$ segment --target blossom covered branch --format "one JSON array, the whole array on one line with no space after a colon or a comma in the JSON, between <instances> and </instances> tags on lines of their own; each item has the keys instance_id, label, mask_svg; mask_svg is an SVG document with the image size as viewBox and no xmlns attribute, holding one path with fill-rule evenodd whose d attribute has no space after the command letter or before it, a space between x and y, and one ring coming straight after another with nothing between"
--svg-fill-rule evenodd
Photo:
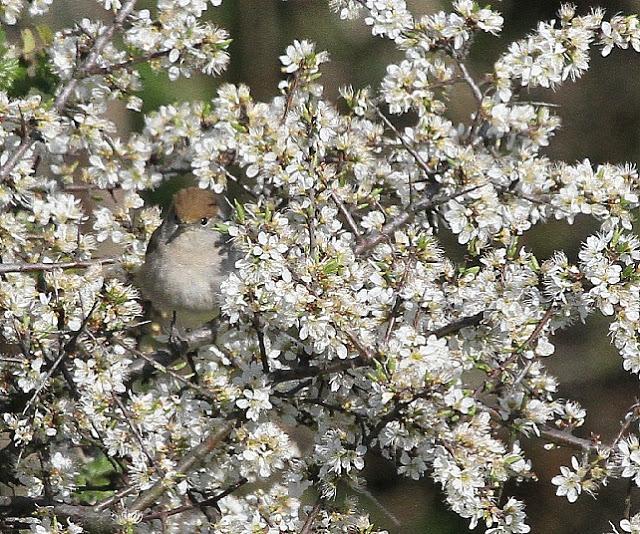
<instances>
[{"instance_id":1,"label":"blossom covered branch","mask_svg":"<svg viewBox=\"0 0 640 534\"><path fill-rule=\"evenodd\" d=\"M106 112L116 100L140 114L141 66L165 70L171 81L197 73L216 76L228 63L229 35L203 15L222 0L158 1L143 10L132 0L101 0L112 22L86 19L55 32L40 58L51 91L12 93L25 73L15 67L21 44L0 44L0 343L0 429L10 443L0 450L0 480L13 494L0 496L0 530L22 524L57 533L112 531L151 533L178 528L195 532L335 532L353 524L363 532L381 532L359 507L335 498L344 482L357 487L368 453L388 458L399 474L417 480L430 476L442 489L447 505L474 529L481 522L491 534L529 533L524 502L505 493L514 484L533 484L535 468L521 444L535 437L579 452L552 480L558 494L572 502L616 477L640 485L638 410L633 404L617 436L609 440L577 436L587 414L577 402L557 398L558 380L545 369L545 359L554 354L554 334L596 313L609 318L611 338L625 370L640 375L640 243L632 228L639 204L640 181L634 165L554 162L542 153L561 123L550 105L524 100L525 88L553 88L585 74L592 49L640 48L640 24L636 15L606 15L602 9L580 14L569 4L525 38L511 44L479 83L469 72L467 56L477 33L499 34L504 20L497 10L469 0L455 0L451 11L414 17L403 0L331 0L328 5L343 18L362 18L374 35L393 41L403 57L388 66L378 88L340 88L340 105L324 96L320 70L330 57L307 40L295 40L280 58L284 78L277 97L259 103L246 85L222 83L210 102L178 102L140 115L144 127L130 134ZM158 207L144 204L143 194L187 173L198 186L226 196L233 209L217 226L238 259L221 286L219 319L175 344L148 324L135 280L146 246L161 217ZM522 235L554 218L572 223L581 214L599 222L600 230L586 239L573 263L562 250L542 259L521 244ZM477 108L465 122L456 125L446 113L453 86L466 83ZM22 24L24 0L3 0L0 15L6 24ZM440 243L442 228L453 233L468 255L455 261ZM627 533L640 520L636 502L624 495L631 511L619 526ZM29 14L38 16L55 2L30 1ZM310 430L311 444L296 443L295 427ZM107 192L87 202L80 192Z\"/></svg>"}]
</instances>

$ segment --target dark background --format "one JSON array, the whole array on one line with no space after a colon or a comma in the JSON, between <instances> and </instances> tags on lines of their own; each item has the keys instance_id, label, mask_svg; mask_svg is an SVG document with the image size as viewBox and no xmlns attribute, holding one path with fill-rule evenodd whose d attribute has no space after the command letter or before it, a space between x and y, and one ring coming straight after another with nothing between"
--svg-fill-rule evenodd
<instances>
[{"instance_id":1,"label":"dark background","mask_svg":"<svg viewBox=\"0 0 640 534\"><path fill-rule=\"evenodd\" d=\"M387 64L403 57L388 40L373 37L362 21L342 21L329 11L327 0L225 0L222 7L211 10L209 16L232 34L231 64L222 78L212 79L201 76L171 84L165 76L145 70L144 112L177 100L210 100L221 80L248 83L255 98L266 100L277 94L277 84L281 77L278 57L292 40L306 38L316 42L318 50L329 50L332 61L321 68L327 96L335 98L341 85L377 87ZM593 163L637 161L640 148L640 55L631 50L615 50L604 60L595 49L590 69L583 78L552 91L535 91L534 98L558 104L563 126L546 151L550 157L572 162L588 157ZM605 442L615 437L624 413L638 394L638 378L623 371L620 358L607 339L607 320L590 317L586 325L578 325L556 337L557 352L545 362L560 381L559 397L578 400L587 410L588 418L580 434L586 437L592 432L600 434ZM623 516L627 481L613 481L601 491L598 500L583 495L574 505L557 496L550 481L562 464L569 465L570 451L544 451L540 439L523 442L540 480L506 490L525 500L533 533L598 534L611 530L609 520L617 523ZM467 524L441 504L441 492L428 479L417 483L398 478L392 467L375 458L369 458L366 473L369 489L389 512L402 521L402 527L395 528L379 507L362 498L377 524L395 534L451 534L465 532ZM535 28L537 21L553 18L561 1L505 0L492 3L505 16L504 33L499 37L481 35L473 47L469 67L477 76L488 70L512 40L520 38ZM537 228L528 235L525 242L542 260L561 248L574 260L582 240L598 227L587 218L578 218L573 226L553 222ZM99 9L94 2L58 0L48 18L53 27L90 14L98 17ZM609 16L617 12L632 13L640 11L640 0L576 1L580 14L597 5L606 8ZM465 120L474 103L470 93L460 85L452 94L448 115L455 120ZM407 0L415 15L449 8L451 2L432 0ZM123 131L142 127L140 117L117 107L112 111ZM632 512L640 510L640 492L633 493Z\"/></svg>"}]
</instances>

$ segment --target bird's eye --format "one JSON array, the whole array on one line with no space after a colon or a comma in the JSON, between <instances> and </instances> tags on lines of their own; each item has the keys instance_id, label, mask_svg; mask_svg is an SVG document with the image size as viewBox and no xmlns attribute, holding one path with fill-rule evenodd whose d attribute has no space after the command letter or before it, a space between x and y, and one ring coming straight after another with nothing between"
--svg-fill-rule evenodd
<instances>
[{"instance_id":1,"label":"bird's eye","mask_svg":"<svg viewBox=\"0 0 640 534\"><path fill-rule=\"evenodd\" d=\"M200 222L202 226L205 226L208 222L208 218L201 218Z\"/></svg>"}]
</instances>

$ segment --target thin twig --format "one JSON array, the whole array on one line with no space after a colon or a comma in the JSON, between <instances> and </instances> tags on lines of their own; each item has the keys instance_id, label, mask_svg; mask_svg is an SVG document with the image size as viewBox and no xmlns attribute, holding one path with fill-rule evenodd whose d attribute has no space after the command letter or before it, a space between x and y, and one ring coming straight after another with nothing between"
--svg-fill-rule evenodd
<instances>
[{"instance_id":1,"label":"thin twig","mask_svg":"<svg viewBox=\"0 0 640 534\"><path fill-rule=\"evenodd\" d=\"M293 99L299 83L299 72L295 72L293 75L293 80L288 92L283 112L280 123L285 124L287 116L291 108L293 103Z\"/></svg>"},{"instance_id":2,"label":"thin twig","mask_svg":"<svg viewBox=\"0 0 640 534\"><path fill-rule=\"evenodd\" d=\"M540 437L545 439L547 441L563 446L588 452L592 452L597 450L597 443L591 440L589 440L575 436L567 432L551 428L546 427L540 429Z\"/></svg>"},{"instance_id":3,"label":"thin twig","mask_svg":"<svg viewBox=\"0 0 640 534\"><path fill-rule=\"evenodd\" d=\"M351 332L344 332L353 345L360 354L363 361L368 364L374 360L374 356L372 352L368 349L356 335Z\"/></svg>"},{"instance_id":4,"label":"thin twig","mask_svg":"<svg viewBox=\"0 0 640 534\"><path fill-rule=\"evenodd\" d=\"M629 409L626 415L625 414L625 419L616 437L611 444L611 448L615 447L623 437L629 429L634 422L637 421L640 416L640 402L636 401Z\"/></svg>"},{"instance_id":5,"label":"thin twig","mask_svg":"<svg viewBox=\"0 0 640 534\"><path fill-rule=\"evenodd\" d=\"M557 445L587 452L593 452L598 451L599 443L593 439L590 440L578 437L566 431L560 430L546 426L538 427L539 435L535 436ZM494 421L500 424L505 424L501 415L496 409L481 402L480 405L481 409L490 415Z\"/></svg>"},{"instance_id":6,"label":"thin twig","mask_svg":"<svg viewBox=\"0 0 640 534\"><path fill-rule=\"evenodd\" d=\"M64 269L87 268L96 265L103 265L114 264L117 260L114 258L103 258L99 259L68 262L48 263L0 263L0 274L19 272L50 271L57 269Z\"/></svg>"},{"instance_id":7,"label":"thin twig","mask_svg":"<svg viewBox=\"0 0 640 534\"><path fill-rule=\"evenodd\" d=\"M362 357L350 358L352 359L343 360L331 365L325 367L311 366L302 366L291 369L283 369L272 371L269 375L273 383L279 383L316 377L323 376L335 373L367 366L371 364L371 361L365 361Z\"/></svg>"},{"instance_id":8,"label":"thin twig","mask_svg":"<svg viewBox=\"0 0 640 534\"><path fill-rule=\"evenodd\" d=\"M391 129L403 146L415 160L418 165L423 171L428 179L432 173L427 164L412 145L398 130L395 126L377 106L375 110L377 114L389 129Z\"/></svg>"},{"instance_id":9,"label":"thin twig","mask_svg":"<svg viewBox=\"0 0 640 534\"><path fill-rule=\"evenodd\" d=\"M532 348L532 345L542 333L547 324L555 313L555 309L552 304L546 311L534 330L528 338L524 344L523 348Z\"/></svg>"},{"instance_id":10,"label":"thin twig","mask_svg":"<svg viewBox=\"0 0 640 534\"><path fill-rule=\"evenodd\" d=\"M482 93L478 85L470 74L465 64L458 58L457 58L454 53L453 57L464 79L470 88L478 104L482 104L483 97Z\"/></svg>"},{"instance_id":11,"label":"thin twig","mask_svg":"<svg viewBox=\"0 0 640 534\"><path fill-rule=\"evenodd\" d=\"M397 230L403 226L411 222L420 211L423 211L445 203L487 185L483 183L449 195L425 198L411 206L408 207L406 211L384 225L380 232L376 232L356 246L355 253L360 255L370 250L386 240Z\"/></svg>"},{"instance_id":12,"label":"thin twig","mask_svg":"<svg viewBox=\"0 0 640 534\"><path fill-rule=\"evenodd\" d=\"M210 498L204 500L195 504L181 506L170 510L151 513L144 516L142 520L144 522L156 519L166 519L166 518L183 512L192 510L196 508L201 508L207 506L215 506L220 500L229 495L248 482L247 478L241 478L241 479L220 493Z\"/></svg>"},{"instance_id":13,"label":"thin twig","mask_svg":"<svg viewBox=\"0 0 640 534\"><path fill-rule=\"evenodd\" d=\"M255 316L253 323L254 329L255 329L258 340L259 349L262 368L263 372L268 375L270 371L270 368L264 339L264 335L259 319Z\"/></svg>"},{"instance_id":14,"label":"thin twig","mask_svg":"<svg viewBox=\"0 0 640 534\"><path fill-rule=\"evenodd\" d=\"M632 499L632 494L633 490L636 485L633 478L629 478L627 485L626 493L625 498L624 515L625 519L630 520L631 515Z\"/></svg>"},{"instance_id":15,"label":"thin twig","mask_svg":"<svg viewBox=\"0 0 640 534\"><path fill-rule=\"evenodd\" d=\"M356 222L351 214L344 204L334 191L330 191L330 196L347 222L356 239L359 239L361 235Z\"/></svg>"},{"instance_id":16,"label":"thin twig","mask_svg":"<svg viewBox=\"0 0 640 534\"><path fill-rule=\"evenodd\" d=\"M315 230L316 212L315 191L312 189L309 194L309 198L311 203L310 209L311 213L307 213L306 219L309 238L309 255L314 262L318 262L318 248Z\"/></svg>"},{"instance_id":17,"label":"thin twig","mask_svg":"<svg viewBox=\"0 0 640 534\"><path fill-rule=\"evenodd\" d=\"M137 488L134 486L129 486L120 490L113 495L95 505L95 509L99 511L107 508L119 500L135 492Z\"/></svg>"},{"instance_id":18,"label":"thin twig","mask_svg":"<svg viewBox=\"0 0 640 534\"><path fill-rule=\"evenodd\" d=\"M134 435L143 452L151 464L158 472L163 473L158 467L153 457L147 449L141 434L138 429L134 425L132 420L133 418L131 414L124 405L121 400L118 396L114 394L113 398L115 402L118 406L122 412L127 423Z\"/></svg>"},{"instance_id":19,"label":"thin twig","mask_svg":"<svg viewBox=\"0 0 640 534\"><path fill-rule=\"evenodd\" d=\"M35 142L33 138L29 136L22 137L22 139L17 149L10 157L0 169L0 182L5 181L9 176L11 172Z\"/></svg>"},{"instance_id":20,"label":"thin twig","mask_svg":"<svg viewBox=\"0 0 640 534\"><path fill-rule=\"evenodd\" d=\"M26 414L37 399L43 389L44 389L52 375L56 372L57 368L59 367L63 360L67 356L66 352L62 351L54 363L44 377L39 385L34 392L32 396L27 403L22 412L22 416Z\"/></svg>"},{"instance_id":21,"label":"thin twig","mask_svg":"<svg viewBox=\"0 0 640 534\"><path fill-rule=\"evenodd\" d=\"M201 386L187 379L181 375L168 368L154 359L154 356L163 355L167 355L171 362L176 359L171 353L164 351L160 353L154 353L154 355L148 355L143 352L128 346L126 344L116 341L117 344L132 354L136 355L147 363L156 370L173 378L185 386L196 391L207 398L213 400L217 400L213 393L205 389ZM144 369L140 366L140 375Z\"/></svg>"},{"instance_id":22,"label":"thin twig","mask_svg":"<svg viewBox=\"0 0 640 534\"><path fill-rule=\"evenodd\" d=\"M175 473L187 474L203 462L210 453L224 442L235 426L236 421L227 421L219 428L211 432L203 441L188 452L175 468ZM166 480L160 479L149 489L140 494L134 502L128 509L132 511L143 511L159 501L160 497L170 488Z\"/></svg>"},{"instance_id":23,"label":"thin twig","mask_svg":"<svg viewBox=\"0 0 640 534\"><path fill-rule=\"evenodd\" d=\"M99 66L97 65L90 68L85 68L82 74L83 76L96 75L107 75L113 73L114 71L130 67L140 63L167 56L171 53L171 49L167 49L165 50L157 51L147 54L141 56L133 57L121 62L105 66ZM197 43L191 46L195 48L199 47L203 43Z\"/></svg>"},{"instance_id":24,"label":"thin twig","mask_svg":"<svg viewBox=\"0 0 640 534\"><path fill-rule=\"evenodd\" d=\"M484 317L484 312L480 312L472 316L467 316L442 327L429 331L425 333L426 336L433 335L437 337L443 337L450 334L455 333L464 328L471 326L478 326Z\"/></svg>"},{"instance_id":25,"label":"thin twig","mask_svg":"<svg viewBox=\"0 0 640 534\"><path fill-rule=\"evenodd\" d=\"M394 302L390 314L389 322L387 328L384 339L384 345L388 344L394 329L397 318L398 312L402 303L399 293L404 287L411 267L405 262L405 269L398 285L394 290ZM413 257L411 263L413 263Z\"/></svg>"},{"instance_id":26,"label":"thin twig","mask_svg":"<svg viewBox=\"0 0 640 534\"><path fill-rule=\"evenodd\" d=\"M323 503L323 499L319 497L316 503L310 512L307 516L303 525L299 533L300 534L310 534L312 531L313 523L316 517L320 511Z\"/></svg>"}]
</instances>

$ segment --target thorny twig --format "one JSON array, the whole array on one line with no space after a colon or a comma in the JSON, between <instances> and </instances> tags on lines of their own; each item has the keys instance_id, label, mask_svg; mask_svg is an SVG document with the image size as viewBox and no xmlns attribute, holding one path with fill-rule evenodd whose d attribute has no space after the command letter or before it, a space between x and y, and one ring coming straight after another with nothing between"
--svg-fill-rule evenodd
<instances>
[{"instance_id":1,"label":"thorny twig","mask_svg":"<svg viewBox=\"0 0 640 534\"><path fill-rule=\"evenodd\" d=\"M84 260L67 262L49 263L0 263L0 274L29 272L40 271L50 271L58 269L64 269L62 270L81 268L87 268L96 265L105 265L117 263L115 258L99 258L101 259Z\"/></svg>"},{"instance_id":2,"label":"thorny twig","mask_svg":"<svg viewBox=\"0 0 640 534\"><path fill-rule=\"evenodd\" d=\"M211 431L202 442L189 451L178 464L175 469L176 473L188 474L195 468L204 461L209 454L223 443L234 428L236 421L231 420L224 423L218 428ZM163 494L170 488L164 479L160 479L149 489L140 494L134 502L129 508L132 511L142 511L148 508L158 501Z\"/></svg>"},{"instance_id":3,"label":"thorny twig","mask_svg":"<svg viewBox=\"0 0 640 534\"><path fill-rule=\"evenodd\" d=\"M143 516L142 521L146 522L156 519L165 519L170 516L192 510L196 508L201 508L209 506L216 506L220 500L229 495L248 482L248 480L244 477L239 480L220 493L214 496L192 505L186 505L165 511L154 512Z\"/></svg>"},{"instance_id":4,"label":"thorny twig","mask_svg":"<svg viewBox=\"0 0 640 534\"><path fill-rule=\"evenodd\" d=\"M394 232L403 226L411 222L419 212L430 209L471 192L487 185L483 183L448 195L429 197L423 199L408 207L405 212L399 215L392 220L385 224L379 232L375 232L355 247L355 254L360 255L374 248L379 244L389 239Z\"/></svg>"},{"instance_id":5,"label":"thorny twig","mask_svg":"<svg viewBox=\"0 0 640 534\"><path fill-rule=\"evenodd\" d=\"M320 511L323 503L323 500L320 496L312 509L307 516L303 525L299 533L300 534L310 534L312 531L313 523L316 517Z\"/></svg>"},{"instance_id":6,"label":"thorny twig","mask_svg":"<svg viewBox=\"0 0 640 534\"><path fill-rule=\"evenodd\" d=\"M393 132L406 150L414 159L418 165L423 171L428 178L432 173L427 164L410 142L404 137L387 117L377 106L375 110L377 114L389 129L393 131Z\"/></svg>"}]
</instances>

